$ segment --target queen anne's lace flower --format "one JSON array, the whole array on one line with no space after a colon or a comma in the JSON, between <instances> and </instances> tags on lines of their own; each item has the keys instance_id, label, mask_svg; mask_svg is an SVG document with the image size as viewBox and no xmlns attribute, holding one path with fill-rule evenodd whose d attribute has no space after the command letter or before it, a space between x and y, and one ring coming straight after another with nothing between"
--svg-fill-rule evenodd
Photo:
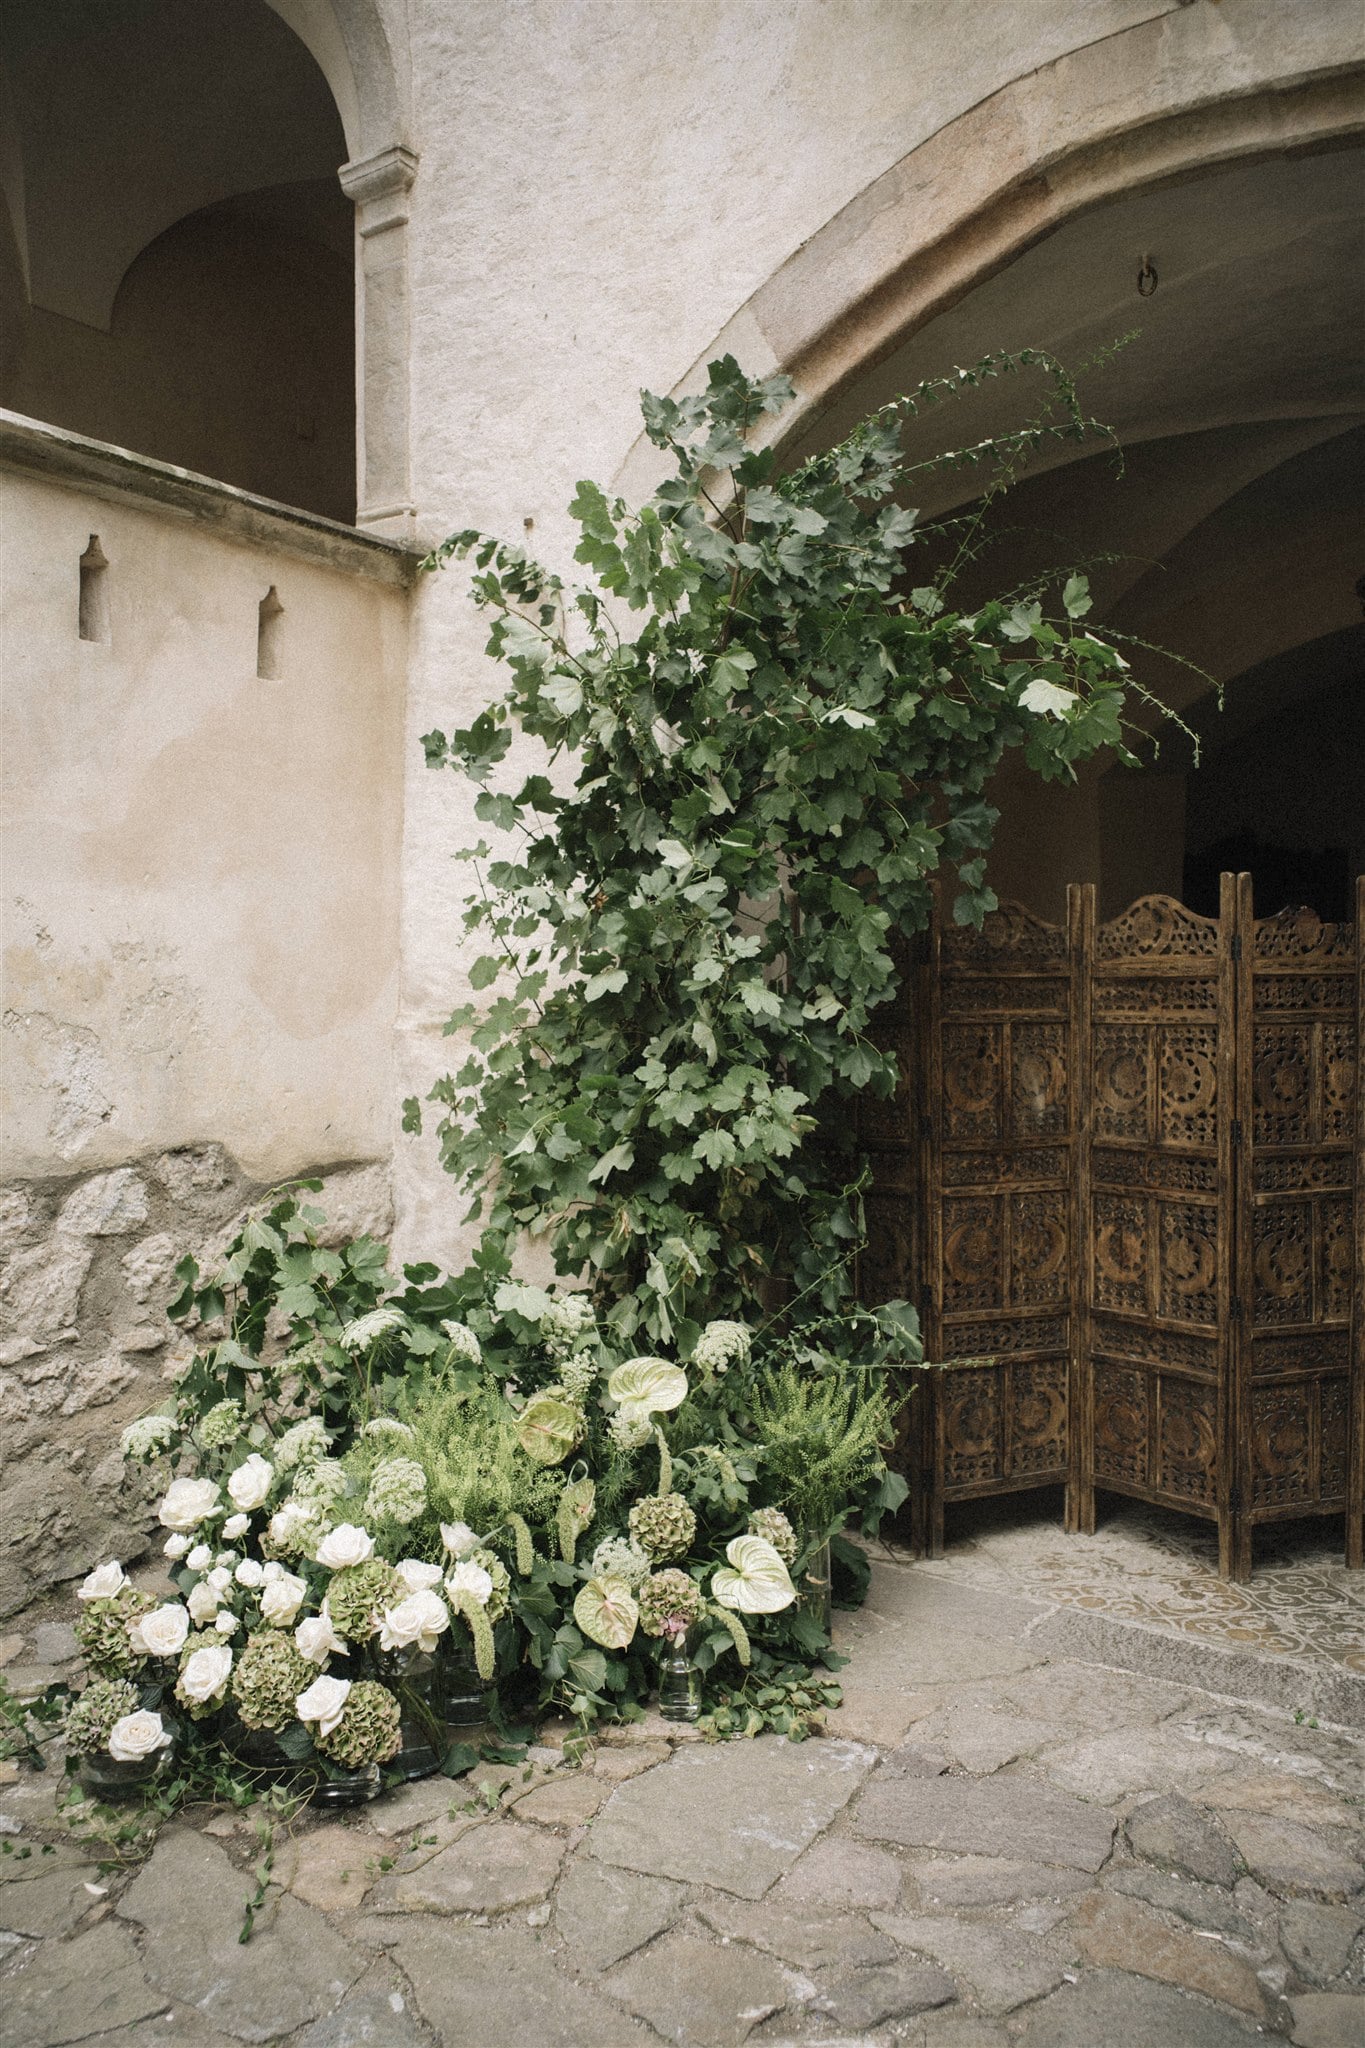
<instances>
[{"instance_id":1,"label":"queen anne's lace flower","mask_svg":"<svg viewBox=\"0 0 1365 2048\"><path fill-rule=\"evenodd\" d=\"M396 1442L409 1442L413 1440L414 1433L410 1426L394 1417L380 1416L365 1424L362 1432L364 1436L382 1439L390 1439Z\"/></svg>"},{"instance_id":2,"label":"queen anne's lace flower","mask_svg":"<svg viewBox=\"0 0 1365 2048\"><path fill-rule=\"evenodd\" d=\"M675 1568L653 1573L641 1585L638 1597L640 1625L651 1636L680 1636L700 1618L704 1606L700 1590L686 1573Z\"/></svg>"},{"instance_id":3,"label":"queen anne's lace flower","mask_svg":"<svg viewBox=\"0 0 1365 2048\"><path fill-rule=\"evenodd\" d=\"M243 1429L244 1413L240 1403L231 1399L225 1399L212 1406L198 1423L198 1434L201 1443L206 1450L224 1449L236 1441Z\"/></svg>"},{"instance_id":4,"label":"queen anne's lace flower","mask_svg":"<svg viewBox=\"0 0 1365 2048\"><path fill-rule=\"evenodd\" d=\"M618 1450L628 1453L638 1450L651 1440L653 1428L651 1416L621 1409L613 1414L608 1423L608 1434Z\"/></svg>"},{"instance_id":5,"label":"queen anne's lace flower","mask_svg":"<svg viewBox=\"0 0 1365 2048\"><path fill-rule=\"evenodd\" d=\"M563 1361L561 1368L561 1379L567 1394L576 1401L581 1402L587 1398L596 1383L599 1373L598 1360L589 1352L581 1352Z\"/></svg>"},{"instance_id":6,"label":"queen anne's lace flower","mask_svg":"<svg viewBox=\"0 0 1365 2048\"><path fill-rule=\"evenodd\" d=\"M135 1687L126 1680L95 1679L88 1684L66 1712L63 1728L69 1750L73 1756L82 1756L107 1749L109 1736L115 1723L136 1709L138 1696Z\"/></svg>"},{"instance_id":7,"label":"queen anne's lace flower","mask_svg":"<svg viewBox=\"0 0 1365 2048\"><path fill-rule=\"evenodd\" d=\"M341 1330L338 1340L342 1348L354 1354L364 1351L377 1340L393 1331L408 1328L407 1317L397 1308L385 1306L374 1309L346 1324Z\"/></svg>"},{"instance_id":8,"label":"queen anne's lace flower","mask_svg":"<svg viewBox=\"0 0 1365 2048\"><path fill-rule=\"evenodd\" d=\"M397 1753L401 1742L401 1713L398 1700L388 1688L372 1680L361 1680L351 1685L337 1720L319 1725L316 1740L318 1750L346 1768L354 1769L385 1762Z\"/></svg>"},{"instance_id":9,"label":"queen anne's lace flower","mask_svg":"<svg viewBox=\"0 0 1365 2048\"><path fill-rule=\"evenodd\" d=\"M696 1516L686 1500L676 1492L661 1497L649 1496L637 1502L630 1510L628 1521L632 1539L656 1561L664 1561L685 1555L691 1546L696 1534Z\"/></svg>"},{"instance_id":10,"label":"queen anne's lace flower","mask_svg":"<svg viewBox=\"0 0 1365 2048\"><path fill-rule=\"evenodd\" d=\"M367 1519L396 1521L405 1525L414 1521L423 1513L426 1503L426 1479L422 1466L414 1459L400 1456L386 1459L377 1466L372 1475L363 1510Z\"/></svg>"},{"instance_id":11,"label":"queen anne's lace flower","mask_svg":"<svg viewBox=\"0 0 1365 2048\"><path fill-rule=\"evenodd\" d=\"M540 1321L541 1335L550 1357L556 1361L566 1359L579 1343L596 1329L596 1317L590 1297L582 1292L568 1294L554 1299Z\"/></svg>"},{"instance_id":12,"label":"queen anne's lace flower","mask_svg":"<svg viewBox=\"0 0 1365 2048\"><path fill-rule=\"evenodd\" d=\"M329 1443L326 1427L319 1417L308 1417L285 1430L274 1446L275 1462L280 1471L290 1471L302 1464L313 1464L325 1457Z\"/></svg>"},{"instance_id":13,"label":"queen anne's lace flower","mask_svg":"<svg viewBox=\"0 0 1365 2048\"><path fill-rule=\"evenodd\" d=\"M348 1482L345 1470L339 1461L324 1457L298 1471L293 1483L293 1497L303 1503L334 1503L345 1497Z\"/></svg>"},{"instance_id":14,"label":"queen anne's lace flower","mask_svg":"<svg viewBox=\"0 0 1365 2048\"><path fill-rule=\"evenodd\" d=\"M450 1345L450 1363L478 1367L482 1361L482 1354L479 1340L475 1332L462 1322L446 1321L440 1326Z\"/></svg>"},{"instance_id":15,"label":"queen anne's lace flower","mask_svg":"<svg viewBox=\"0 0 1365 2048\"><path fill-rule=\"evenodd\" d=\"M231 1694L243 1722L249 1727L277 1729L295 1717L295 1698L310 1685L315 1675L314 1667L287 1634L270 1628L250 1637L239 1657L231 1679Z\"/></svg>"},{"instance_id":16,"label":"queen anne's lace flower","mask_svg":"<svg viewBox=\"0 0 1365 2048\"><path fill-rule=\"evenodd\" d=\"M751 1348L751 1334L747 1326L733 1321L717 1320L708 1324L697 1341L692 1357L692 1364L701 1372L722 1375L733 1365L742 1365L748 1362Z\"/></svg>"},{"instance_id":17,"label":"queen anne's lace flower","mask_svg":"<svg viewBox=\"0 0 1365 2048\"><path fill-rule=\"evenodd\" d=\"M590 1573L593 1577L613 1576L622 1579L633 1591L649 1574L651 1568L649 1556L635 1543L625 1538L610 1537L603 1540L592 1553Z\"/></svg>"},{"instance_id":18,"label":"queen anne's lace flower","mask_svg":"<svg viewBox=\"0 0 1365 2048\"><path fill-rule=\"evenodd\" d=\"M770 1507L754 1510L749 1517L749 1532L769 1542L788 1568L794 1563L799 1545L796 1533L789 1519L781 1510Z\"/></svg>"},{"instance_id":19,"label":"queen anne's lace flower","mask_svg":"<svg viewBox=\"0 0 1365 2048\"><path fill-rule=\"evenodd\" d=\"M173 1417L160 1414L154 1414L139 1419L128 1425L120 1438L120 1449L122 1457L145 1462L165 1451L175 1439L177 1429Z\"/></svg>"}]
</instances>

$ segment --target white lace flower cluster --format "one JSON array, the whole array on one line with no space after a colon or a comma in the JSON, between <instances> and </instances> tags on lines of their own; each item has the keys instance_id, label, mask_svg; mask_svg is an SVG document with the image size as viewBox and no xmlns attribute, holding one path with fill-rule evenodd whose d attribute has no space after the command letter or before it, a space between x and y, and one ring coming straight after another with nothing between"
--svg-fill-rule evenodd
<instances>
[{"instance_id":1,"label":"white lace flower cluster","mask_svg":"<svg viewBox=\"0 0 1365 2048\"><path fill-rule=\"evenodd\" d=\"M319 1417L308 1417L286 1428L274 1446L276 1467L283 1472L292 1471L300 1466L312 1464L325 1457L329 1448L329 1438L324 1424Z\"/></svg>"},{"instance_id":2,"label":"white lace flower cluster","mask_svg":"<svg viewBox=\"0 0 1365 2048\"><path fill-rule=\"evenodd\" d=\"M595 1331L596 1320L591 1298L585 1293L577 1292L555 1298L540 1319L540 1331L548 1354L555 1362L567 1359L584 1339Z\"/></svg>"},{"instance_id":3,"label":"white lace flower cluster","mask_svg":"<svg viewBox=\"0 0 1365 2048\"><path fill-rule=\"evenodd\" d=\"M609 1537L600 1542L591 1556L590 1574L593 1578L612 1577L621 1578L632 1591L638 1587L652 1570L650 1557L630 1539L621 1537Z\"/></svg>"},{"instance_id":4,"label":"white lace flower cluster","mask_svg":"<svg viewBox=\"0 0 1365 2048\"><path fill-rule=\"evenodd\" d=\"M482 1362L481 1345L475 1332L462 1322L444 1321L440 1326L450 1345L449 1360L450 1364L478 1367Z\"/></svg>"},{"instance_id":5,"label":"white lace flower cluster","mask_svg":"<svg viewBox=\"0 0 1365 2048\"><path fill-rule=\"evenodd\" d=\"M396 1456L384 1460L375 1467L364 1504L364 1514L377 1522L387 1519L406 1525L418 1519L426 1506L426 1479L422 1464L410 1457Z\"/></svg>"},{"instance_id":6,"label":"white lace flower cluster","mask_svg":"<svg viewBox=\"0 0 1365 2048\"><path fill-rule=\"evenodd\" d=\"M123 1458L146 1462L166 1451L174 1441L178 1432L175 1420L171 1415L153 1414L134 1421L125 1428L120 1439L120 1452Z\"/></svg>"},{"instance_id":7,"label":"white lace flower cluster","mask_svg":"<svg viewBox=\"0 0 1365 2048\"><path fill-rule=\"evenodd\" d=\"M401 1310L388 1306L377 1308L347 1323L339 1333L338 1341L342 1348L354 1355L366 1350L385 1335L408 1327L408 1320Z\"/></svg>"},{"instance_id":8,"label":"white lace flower cluster","mask_svg":"<svg viewBox=\"0 0 1365 2048\"><path fill-rule=\"evenodd\" d=\"M752 1338L747 1326L733 1321L717 1320L707 1324L697 1341L691 1362L699 1372L724 1375L732 1365L744 1365L749 1360Z\"/></svg>"}]
</instances>

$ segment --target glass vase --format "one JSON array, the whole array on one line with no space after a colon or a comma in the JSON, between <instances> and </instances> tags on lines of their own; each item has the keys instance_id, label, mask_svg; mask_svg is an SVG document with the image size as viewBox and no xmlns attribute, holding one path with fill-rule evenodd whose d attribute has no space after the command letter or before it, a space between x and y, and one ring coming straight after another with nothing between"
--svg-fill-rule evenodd
<instances>
[{"instance_id":1,"label":"glass vase","mask_svg":"<svg viewBox=\"0 0 1365 2048\"><path fill-rule=\"evenodd\" d=\"M690 1655L685 1640L666 1642L661 1658L660 1669L659 1710L665 1720L689 1723L697 1721L701 1713L701 1689L700 1676Z\"/></svg>"},{"instance_id":2,"label":"glass vase","mask_svg":"<svg viewBox=\"0 0 1365 2048\"><path fill-rule=\"evenodd\" d=\"M472 1642L466 1629L460 1628L443 1639L440 1653L445 1725L448 1731L462 1731L486 1722L488 1686L479 1674Z\"/></svg>"},{"instance_id":3,"label":"glass vase","mask_svg":"<svg viewBox=\"0 0 1365 2048\"><path fill-rule=\"evenodd\" d=\"M218 1732L218 1738L234 1759L256 1775L272 1782L299 1772L308 1756L310 1745L302 1739L305 1734L302 1723L295 1718L277 1729L265 1727L253 1728L247 1725L236 1711L228 1711Z\"/></svg>"},{"instance_id":4,"label":"glass vase","mask_svg":"<svg viewBox=\"0 0 1365 2048\"><path fill-rule=\"evenodd\" d=\"M445 1660L439 1651L432 1654L412 1646L388 1652L377 1652L373 1660L377 1678L395 1695L400 1707L400 1747L385 1769L409 1781L433 1775L440 1767L446 1748L446 1709Z\"/></svg>"},{"instance_id":5,"label":"glass vase","mask_svg":"<svg viewBox=\"0 0 1365 2048\"><path fill-rule=\"evenodd\" d=\"M347 1807L366 1803L378 1797L383 1789L379 1765L372 1763L352 1769L332 1764L326 1765L326 1774L320 1778L311 1796L312 1803L321 1807Z\"/></svg>"},{"instance_id":6,"label":"glass vase","mask_svg":"<svg viewBox=\"0 0 1365 2048\"><path fill-rule=\"evenodd\" d=\"M88 1798L107 1804L139 1800L160 1776L166 1774L174 1752L174 1743L145 1757L129 1761L116 1760L106 1751L95 1751L71 1760L78 1783Z\"/></svg>"},{"instance_id":7,"label":"glass vase","mask_svg":"<svg viewBox=\"0 0 1365 2048\"><path fill-rule=\"evenodd\" d=\"M828 1540L809 1550L798 1588L798 1608L817 1622L828 1637L832 1629L832 1568L830 1544Z\"/></svg>"}]
</instances>

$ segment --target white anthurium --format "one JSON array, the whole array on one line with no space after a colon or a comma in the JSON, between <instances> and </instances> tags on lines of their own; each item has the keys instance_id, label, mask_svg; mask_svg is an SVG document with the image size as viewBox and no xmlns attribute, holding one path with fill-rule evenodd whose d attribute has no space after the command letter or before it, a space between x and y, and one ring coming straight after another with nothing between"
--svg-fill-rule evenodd
<instances>
[{"instance_id":1,"label":"white anthurium","mask_svg":"<svg viewBox=\"0 0 1365 2048\"><path fill-rule=\"evenodd\" d=\"M196 1527L216 1511L221 1503L218 1485L208 1479L178 1478L172 1482L158 1509L158 1519L164 1527L179 1532L188 1532Z\"/></svg>"},{"instance_id":2,"label":"white anthurium","mask_svg":"<svg viewBox=\"0 0 1365 2048\"><path fill-rule=\"evenodd\" d=\"M394 1568L396 1578L407 1594L433 1590L440 1584L443 1574L443 1566L409 1558L401 1560Z\"/></svg>"},{"instance_id":3,"label":"white anthurium","mask_svg":"<svg viewBox=\"0 0 1365 2048\"><path fill-rule=\"evenodd\" d=\"M227 1490L235 1506L242 1511L254 1510L262 1505L268 1496L274 1481L274 1468L268 1460L258 1453L253 1453L232 1473L227 1482Z\"/></svg>"},{"instance_id":4,"label":"white anthurium","mask_svg":"<svg viewBox=\"0 0 1365 2048\"><path fill-rule=\"evenodd\" d=\"M1034 679L1025 687L1019 699L1020 707L1033 712L1048 714L1059 718L1067 716L1078 702L1076 693L1044 679Z\"/></svg>"},{"instance_id":5,"label":"white anthurium","mask_svg":"<svg viewBox=\"0 0 1365 2048\"><path fill-rule=\"evenodd\" d=\"M336 1632L330 1616L324 1607L322 1612L299 1623L294 1632L294 1641L300 1653L307 1661L324 1667L331 1655L349 1656L349 1646Z\"/></svg>"},{"instance_id":6,"label":"white anthurium","mask_svg":"<svg viewBox=\"0 0 1365 2048\"><path fill-rule=\"evenodd\" d=\"M461 1520L454 1523L442 1523L440 1527L443 1546L456 1560L465 1558L480 1545L480 1539L470 1527Z\"/></svg>"},{"instance_id":7,"label":"white anthurium","mask_svg":"<svg viewBox=\"0 0 1365 2048\"><path fill-rule=\"evenodd\" d=\"M329 1531L319 1544L315 1553L316 1561L328 1569L337 1570L369 1561L374 1556L374 1540L362 1526L343 1523Z\"/></svg>"},{"instance_id":8,"label":"white anthurium","mask_svg":"<svg viewBox=\"0 0 1365 2048\"><path fill-rule=\"evenodd\" d=\"M450 1627L450 1615L444 1601L433 1590L418 1590L384 1612L380 1632L380 1649L386 1651L415 1648L430 1655L437 1647L440 1635Z\"/></svg>"},{"instance_id":9,"label":"white anthurium","mask_svg":"<svg viewBox=\"0 0 1365 2048\"><path fill-rule=\"evenodd\" d=\"M468 1593L482 1606L487 1606L493 1590L492 1576L483 1567L470 1560L461 1560L456 1563L446 1578L445 1585L453 1603L457 1604L461 1594Z\"/></svg>"},{"instance_id":10,"label":"white anthurium","mask_svg":"<svg viewBox=\"0 0 1365 2048\"><path fill-rule=\"evenodd\" d=\"M118 1720L111 1729L108 1741L108 1752L115 1761L128 1763L142 1760L171 1743L173 1737L166 1729L159 1713L148 1710L139 1710Z\"/></svg>"},{"instance_id":11,"label":"white anthurium","mask_svg":"<svg viewBox=\"0 0 1365 2048\"><path fill-rule=\"evenodd\" d=\"M581 1589L574 1602L574 1617L584 1634L604 1647L614 1650L624 1649L634 1637L639 1619L638 1604L630 1587L624 1579L613 1575L603 1575L589 1580Z\"/></svg>"},{"instance_id":12,"label":"white anthurium","mask_svg":"<svg viewBox=\"0 0 1365 2048\"><path fill-rule=\"evenodd\" d=\"M711 1593L720 1605L742 1613L775 1613L794 1603L796 1592L785 1564L772 1544L759 1536L745 1535L733 1539L726 1547L728 1566L719 1567L713 1575Z\"/></svg>"},{"instance_id":13,"label":"white anthurium","mask_svg":"<svg viewBox=\"0 0 1365 2048\"><path fill-rule=\"evenodd\" d=\"M128 1632L131 1645L139 1654L162 1657L177 1656L184 1646L189 1631L191 1616L186 1607L177 1602L167 1602L129 1624Z\"/></svg>"},{"instance_id":14,"label":"white anthurium","mask_svg":"<svg viewBox=\"0 0 1365 2048\"><path fill-rule=\"evenodd\" d=\"M678 1365L657 1357L642 1356L627 1361L612 1372L607 1383L608 1394L619 1404L620 1412L627 1422L640 1422L655 1414L676 1410L688 1395L687 1373Z\"/></svg>"},{"instance_id":15,"label":"white anthurium","mask_svg":"<svg viewBox=\"0 0 1365 2048\"><path fill-rule=\"evenodd\" d=\"M305 1723L316 1725L319 1734L324 1737L330 1734L340 1723L351 1688L352 1681L323 1675L295 1699L295 1709L299 1719Z\"/></svg>"},{"instance_id":16,"label":"white anthurium","mask_svg":"<svg viewBox=\"0 0 1365 2048\"><path fill-rule=\"evenodd\" d=\"M97 1599L114 1598L129 1582L122 1566L118 1561L110 1561L91 1571L77 1590L77 1598L84 1602Z\"/></svg>"}]
</instances>

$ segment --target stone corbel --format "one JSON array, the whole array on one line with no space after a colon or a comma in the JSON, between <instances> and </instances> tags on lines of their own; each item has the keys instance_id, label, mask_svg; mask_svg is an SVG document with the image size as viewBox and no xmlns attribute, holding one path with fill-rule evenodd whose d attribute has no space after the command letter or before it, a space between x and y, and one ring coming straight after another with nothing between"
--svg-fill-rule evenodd
<instances>
[{"instance_id":1,"label":"stone corbel","mask_svg":"<svg viewBox=\"0 0 1365 2048\"><path fill-rule=\"evenodd\" d=\"M357 360L358 526L401 543L410 542L415 522L409 458L409 362L410 340L407 228L409 217L408 197L418 169L418 154L400 143L342 166L338 175L343 190L355 206L357 226Z\"/></svg>"}]
</instances>

